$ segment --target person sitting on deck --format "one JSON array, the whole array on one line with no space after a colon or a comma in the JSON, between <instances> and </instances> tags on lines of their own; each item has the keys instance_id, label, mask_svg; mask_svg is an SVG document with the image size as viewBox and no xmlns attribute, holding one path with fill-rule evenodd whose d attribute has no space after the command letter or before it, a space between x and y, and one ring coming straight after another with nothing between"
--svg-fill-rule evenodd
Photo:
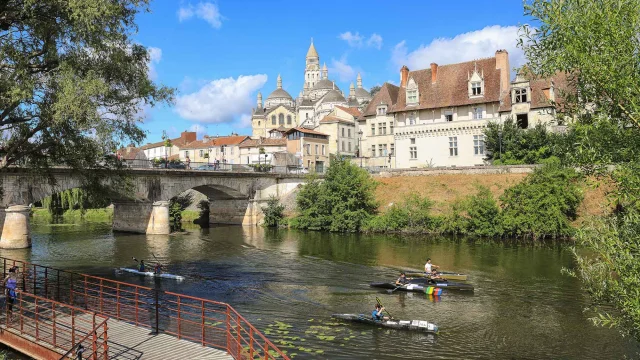
<instances>
[{"instance_id":1,"label":"person sitting on deck","mask_svg":"<svg viewBox=\"0 0 640 360\"><path fill-rule=\"evenodd\" d=\"M140 260L140 265L139 263L138 271L143 272L145 272L145 267L144 260Z\"/></svg>"},{"instance_id":2,"label":"person sitting on deck","mask_svg":"<svg viewBox=\"0 0 640 360\"><path fill-rule=\"evenodd\" d=\"M379 304L377 304L376 303L375 308L372 312L372 319L376 321L389 320L389 319L390 318L383 316L382 312L386 309Z\"/></svg>"},{"instance_id":3,"label":"person sitting on deck","mask_svg":"<svg viewBox=\"0 0 640 360\"><path fill-rule=\"evenodd\" d=\"M162 265L158 263L156 263L154 269L154 273L157 274L161 274L162 270Z\"/></svg>"},{"instance_id":4,"label":"person sitting on deck","mask_svg":"<svg viewBox=\"0 0 640 360\"><path fill-rule=\"evenodd\" d=\"M396 280L395 285L398 286L402 286L408 284L411 279L412 278L407 278L405 273L403 271L400 275L400 277Z\"/></svg>"},{"instance_id":5,"label":"person sitting on deck","mask_svg":"<svg viewBox=\"0 0 640 360\"><path fill-rule=\"evenodd\" d=\"M430 258L428 258L426 263L425 266L425 273L430 274L436 269L440 267L439 266L432 264Z\"/></svg>"}]
</instances>

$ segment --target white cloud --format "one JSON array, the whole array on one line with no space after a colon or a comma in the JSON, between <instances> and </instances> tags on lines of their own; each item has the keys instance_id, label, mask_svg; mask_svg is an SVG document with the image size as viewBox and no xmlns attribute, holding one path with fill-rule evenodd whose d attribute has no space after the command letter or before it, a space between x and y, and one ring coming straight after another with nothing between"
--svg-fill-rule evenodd
<instances>
[{"instance_id":1,"label":"white cloud","mask_svg":"<svg viewBox=\"0 0 640 360\"><path fill-rule=\"evenodd\" d=\"M188 20L194 17L207 21L213 28L219 29L222 25L222 21L223 17L220 12L217 5L213 3L209 2L201 2L194 6L191 3L183 7L180 7L177 13L180 22Z\"/></svg>"},{"instance_id":2,"label":"white cloud","mask_svg":"<svg viewBox=\"0 0 640 360\"><path fill-rule=\"evenodd\" d=\"M158 76L155 66L157 64L161 61L162 55L162 51L160 48L154 47L148 47L147 50L149 54L149 62L148 66L149 70L149 76L151 80L156 80Z\"/></svg>"},{"instance_id":3,"label":"white cloud","mask_svg":"<svg viewBox=\"0 0 640 360\"><path fill-rule=\"evenodd\" d=\"M251 115L247 114L244 114L240 116L240 117L236 122L234 126L236 128L246 129L250 129L252 124L251 121Z\"/></svg>"},{"instance_id":4,"label":"white cloud","mask_svg":"<svg viewBox=\"0 0 640 360\"><path fill-rule=\"evenodd\" d=\"M380 50L382 46L383 41L382 37L378 34L374 33L365 41L366 36L361 35L357 32L353 33L348 31L338 35L338 38L342 40L347 42L350 47L359 48L363 47L365 45L368 47L372 47Z\"/></svg>"},{"instance_id":5,"label":"white cloud","mask_svg":"<svg viewBox=\"0 0 640 360\"><path fill-rule=\"evenodd\" d=\"M346 31L348 32L343 33L338 36L340 39L345 41L352 47L361 47L362 45L363 39L361 35L357 32L355 34L350 32L351 31Z\"/></svg>"},{"instance_id":6,"label":"white cloud","mask_svg":"<svg viewBox=\"0 0 640 360\"><path fill-rule=\"evenodd\" d=\"M347 63L347 57L343 56L338 60L332 58L331 63L329 70L330 74L335 74L339 77L340 81L344 82L353 81L356 76L356 70L352 66Z\"/></svg>"},{"instance_id":7,"label":"white cloud","mask_svg":"<svg viewBox=\"0 0 640 360\"><path fill-rule=\"evenodd\" d=\"M412 70L428 68L431 63L446 64L456 63L494 56L496 50L505 49L509 52L510 67L518 67L524 64L525 58L522 50L517 48L518 26L505 26L493 25L476 31L460 34L452 38L441 38L435 39L427 45L422 45L409 53L405 40L399 43L392 50L392 62L399 69L402 65L406 65Z\"/></svg>"},{"instance_id":8,"label":"white cloud","mask_svg":"<svg viewBox=\"0 0 640 360\"><path fill-rule=\"evenodd\" d=\"M175 111L183 118L204 123L229 123L242 116L250 113L255 101L253 94L265 84L267 80L267 75L261 74L256 75L240 76L236 79L232 78L219 79L211 81L195 92L177 97Z\"/></svg>"},{"instance_id":9,"label":"white cloud","mask_svg":"<svg viewBox=\"0 0 640 360\"><path fill-rule=\"evenodd\" d=\"M376 48L379 50L381 49L383 41L382 37L378 34L375 33L371 35L371 36L367 41L367 46Z\"/></svg>"},{"instance_id":10,"label":"white cloud","mask_svg":"<svg viewBox=\"0 0 640 360\"><path fill-rule=\"evenodd\" d=\"M197 132L196 133L197 138L202 138L207 132L207 127L199 124L193 124L189 129L189 131L193 132Z\"/></svg>"}]
</instances>

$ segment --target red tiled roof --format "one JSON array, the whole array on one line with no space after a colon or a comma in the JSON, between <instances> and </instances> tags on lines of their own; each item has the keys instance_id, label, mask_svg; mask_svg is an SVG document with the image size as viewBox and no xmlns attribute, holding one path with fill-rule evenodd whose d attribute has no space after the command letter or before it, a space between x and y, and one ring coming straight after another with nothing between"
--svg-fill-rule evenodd
<instances>
[{"instance_id":1,"label":"red tiled roof","mask_svg":"<svg viewBox=\"0 0 640 360\"><path fill-rule=\"evenodd\" d=\"M500 80L501 73L500 69L496 69L496 58L492 57L461 63L438 66L436 83L432 83L431 68L408 72L408 83L412 78L418 86L419 98L418 105L406 105L406 88L400 88L398 94L396 103L389 112L397 112L418 109L431 109L500 101ZM468 94L468 79L475 69L484 76L484 92L482 97L470 98Z\"/></svg>"},{"instance_id":2,"label":"red tiled roof","mask_svg":"<svg viewBox=\"0 0 640 360\"><path fill-rule=\"evenodd\" d=\"M388 83L384 83L379 91L375 95L366 108L362 116L371 116L376 115L376 110L377 106L383 103L387 104L389 110L397 102L399 87Z\"/></svg>"},{"instance_id":3,"label":"red tiled roof","mask_svg":"<svg viewBox=\"0 0 640 360\"><path fill-rule=\"evenodd\" d=\"M340 106L334 106L350 114L356 118L361 115L361 111L357 108L351 108Z\"/></svg>"},{"instance_id":4,"label":"red tiled roof","mask_svg":"<svg viewBox=\"0 0 640 360\"><path fill-rule=\"evenodd\" d=\"M287 140L286 138L266 138L262 137L258 139L248 139L243 142L239 147L244 148L256 147L267 146L286 146Z\"/></svg>"},{"instance_id":5,"label":"red tiled roof","mask_svg":"<svg viewBox=\"0 0 640 360\"><path fill-rule=\"evenodd\" d=\"M132 147L124 147L126 148L122 148L117 151L117 155L121 158L127 160L131 160L136 159L137 155L139 154L141 150L140 148Z\"/></svg>"},{"instance_id":6,"label":"red tiled roof","mask_svg":"<svg viewBox=\"0 0 640 360\"><path fill-rule=\"evenodd\" d=\"M287 134L291 133L295 131L298 131L303 133L319 135L328 137L329 135L322 133L309 129L301 127L296 127L298 128L293 128L289 130L286 132Z\"/></svg>"},{"instance_id":7,"label":"red tiled roof","mask_svg":"<svg viewBox=\"0 0 640 360\"><path fill-rule=\"evenodd\" d=\"M197 140L189 143L181 148L182 149L197 149L206 148L212 145L212 141L211 139L208 139L204 140Z\"/></svg>"},{"instance_id":8,"label":"red tiled roof","mask_svg":"<svg viewBox=\"0 0 640 360\"><path fill-rule=\"evenodd\" d=\"M222 137L212 138L213 142L213 146L230 145L236 145L240 144L248 138L250 137L248 136L237 135L233 136L228 136Z\"/></svg>"}]
</instances>

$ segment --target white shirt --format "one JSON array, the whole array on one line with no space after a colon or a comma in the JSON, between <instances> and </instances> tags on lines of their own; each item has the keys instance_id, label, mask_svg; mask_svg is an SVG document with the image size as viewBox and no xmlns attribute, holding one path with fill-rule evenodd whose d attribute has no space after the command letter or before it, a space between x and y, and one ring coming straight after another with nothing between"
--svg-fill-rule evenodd
<instances>
[{"instance_id":1,"label":"white shirt","mask_svg":"<svg viewBox=\"0 0 640 360\"><path fill-rule=\"evenodd\" d=\"M432 264L430 263L426 263L425 266L425 272L430 273L432 272Z\"/></svg>"}]
</instances>

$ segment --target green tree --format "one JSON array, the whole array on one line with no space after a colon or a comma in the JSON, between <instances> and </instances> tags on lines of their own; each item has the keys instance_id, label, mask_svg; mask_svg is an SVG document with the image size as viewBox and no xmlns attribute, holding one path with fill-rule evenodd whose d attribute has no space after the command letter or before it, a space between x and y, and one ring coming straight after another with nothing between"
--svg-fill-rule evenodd
<instances>
[{"instance_id":1,"label":"green tree","mask_svg":"<svg viewBox=\"0 0 640 360\"><path fill-rule=\"evenodd\" d=\"M280 203L278 198L272 195L267 201L267 206L262 208L262 211L264 215L264 225L267 227L277 227L281 224L284 217L284 213L285 207Z\"/></svg>"},{"instance_id":2,"label":"green tree","mask_svg":"<svg viewBox=\"0 0 640 360\"><path fill-rule=\"evenodd\" d=\"M377 204L375 200L374 193L377 184L366 171L353 164L347 159L336 157L331 159L331 165L328 169L323 181L312 175L301 189L297 197L298 216L292 220L292 226L296 228L315 230L325 230L337 232L356 232L361 230L363 226L377 211Z\"/></svg>"},{"instance_id":3,"label":"green tree","mask_svg":"<svg viewBox=\"0 0 640 360\"><path fill-rule=\"evenodd\" d=\"M69 1L47 0L5 0L0 3L0 130L3 134L0 144L0 169L19 164L38 170L39 175L45 175L52 165L67 165L77 170L87 183L99 183L105 176L85 169L113 169L119 165L114 156L106 157L124 144L139 143L145 137L138 125L143 116L143 107L172 101L173 90L155 85L149 77L149 51L141 45L134 42L132 38L136 31L135 17L139 12L148 10L148 0L89 0Z\"/></svg>"},{"instance_id":4,"label":"green tree","mask_svg":"<svg viewBox=\"0 0 640 360\"><path fill-rule=\"evenodd\" d=\"M580 131L587 136L574 142L573 161L587 169L600 168L621 157L629 162L619 166L614 173L597 172L617 186L609 195L615 210L611 215L593 221L578 232L577 240L587 251L574 250L577 266L573 274L581 279L592 300L592 308L598 312L595 323L603 325L615 325L622 333L631 335L640 341L640 261L636 258L640 247L640 191L640 164L637 158L640 103L637 99L640 94L640 73L638 69L640 49L640 0L604 0L594 1L572 0L556 0L552 1L534 0L525 5L525 12L536 20L536 28L523 27L522 46L534 72L543 76L559 71L571 72L570 83L576 92L563 95L567 104L560 109L575 118Z\"/></svg>"},{"instance_id":5,"label":"green tree","mask_svg":"<svg viewBox=\"0 0 640 360\"><path fill-rule=\"evenodd\" d=\"M465 232L471 235L485 237L493 237L502 235L503 231L502 226L500 209L497 202L488 188L483 186L478 186L477 193L468 197L465 201L464 206L467 213L466 224L466 228Z\"/></svg>"}]
</instances>

